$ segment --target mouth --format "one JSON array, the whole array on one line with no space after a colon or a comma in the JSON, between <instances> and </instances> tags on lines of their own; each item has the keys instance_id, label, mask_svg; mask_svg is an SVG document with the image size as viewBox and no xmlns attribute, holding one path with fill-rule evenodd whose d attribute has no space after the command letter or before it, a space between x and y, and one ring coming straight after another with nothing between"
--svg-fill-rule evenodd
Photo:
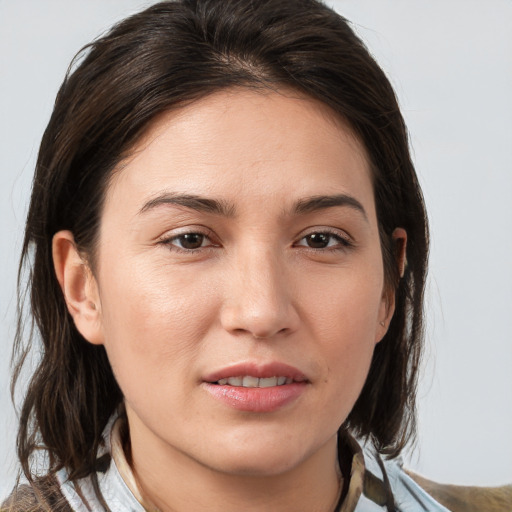
<instances>
[{"instance_id":1,"label":"mouth","mask_svg":"<svg viewBox=\"0 0 512 512\"><path fill-rule=\"evenodd\" d=\"M274 363L261 365L243 363L226 368L204 377L203 382L204 389L216 400L233 409L248 412L264 413L276 411L296 401L300 396L306 392L310 382L304 374L294 367L280 363Z\"/></svg>"},{"instance_id":2,"label":"mouth","mask_svg":"<svg viewBox=\"0 0 512 512\"><path fill-rule=\"evenodd\" d=\"M213 383L222 386L230 386L248 388L265 388L288 385L294 382L304 382L304 379L297 381L290 377L283 376L261 377L262 378L250 375L243 376L223 378Z\"/></svg>"},{"instance_id":3,"label":"mouth","mask_svg":"<svg viewBox=\"0 0 512 512\"><path fill-rule=\"evenodd\" d=\"M305 384L309 380L301 371L294 367L280 362L273 362L264 364L248 362L232 365L204 376L203 381L207 383L222 386L228 386L246 388L265 388L290 385L296 383Z\"/></svg>"}]
</instances>

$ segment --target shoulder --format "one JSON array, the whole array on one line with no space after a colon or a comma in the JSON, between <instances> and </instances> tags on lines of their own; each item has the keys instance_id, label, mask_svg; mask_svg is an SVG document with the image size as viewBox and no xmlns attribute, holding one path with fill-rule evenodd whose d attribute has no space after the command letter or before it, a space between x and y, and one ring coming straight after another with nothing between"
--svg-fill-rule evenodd
<instances>
[{"instance_id":1,"label":"shoulder","mask_svg":"<svg viewBox=\"0 0 512 512\"><path fill-rule=\"evenodd\" d=\"M379 504L389 510L404 512L414 512L418 510L427 510L431 512L449 512L444 503L438 500L416 481L403 469L401 460L385 460L377 453L372 450L364 449L365 473L363 495L371 501Z\"/></svg>"},{"instance_id":2,"label":"shoulder","mask_svg":"<svg viewBox=\"0 0 512 512\"><path fill-rule=\"evenodd\" d=\"M60 491L60 486L53 474L37 479L32 485L26 484L17 485L5 502L1 504L0 511L5 512L72 512L71 508Z\"/></svg>"},{"instance_id":3,"label":"shoulder","mask_svg":"<svg viewBox=\"0 0 512 512\"><path fill-rule=\"evenodd\" d=\"M390 460L383 459L373 445L369 442L360 442L345 431L340 436L338 445L340 466L343 474L351 474L344 500L338 508L338 512L381 512L385 510L389 512L416 512L420 510L432 512L451 512L447 508L427 492L404 471L400 459ZM347 459L347 454L351 455L351 464L350 471L343 467L343 458Z\"/></svg>"},{"instance_id":4,"label":"shoulder","mask_svg":"<svg viewBox=\"0 0 512 512\"><path fill-rule=\"evenodd\" d=\"M471 512L484 510L488 512L510 512L512 503L512 484L498 487L460 486L440 483L430 480L402 467L401 461L382 461L378 463L374 455L373 460L380 466L378 470L365 452L365 460L367 460L367 474L371 475L369 479L365 477L365 485L375 477L372 471L376 472L381 479L387 480L393 496L395 509L402 512L421 510L427 510L431 512L444 512L448 511Z\"/></svg>"},{"instance_id":5,"label":"shoulder","mask_svg":"<svg viewBox=\"0 0 512 512\"><path fill-rule=\"evenodd\" d=\"M405 469L408 476L412 479L427 492L440 502L444 504L449 510L464 512L471 512L475 510L484 510L487 512L509 512L512 508L512 484L493 487L471 486L464 486L444 484L429 480L419 475Z\"/></svg>"}]
</instances>

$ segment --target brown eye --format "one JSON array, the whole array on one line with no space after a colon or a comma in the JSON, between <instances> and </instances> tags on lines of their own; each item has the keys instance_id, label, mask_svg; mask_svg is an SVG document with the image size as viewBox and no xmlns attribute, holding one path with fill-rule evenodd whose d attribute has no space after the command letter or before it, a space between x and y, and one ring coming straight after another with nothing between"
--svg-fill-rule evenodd
<instances>
[{"instance_id":1,"label":"brown eye","mask_svg":"<svg viewBox=\"0 0 512 512\"><path fill-rule=\"evenodd\" d=\"M186 249L190 250L197 249L203 247L207 237L200 233L189 233L180 235L172 239L171 243L177 246L182 249Z\"/></svg>"},{"instance_id":2,"label":"brown eye","mask_svg":"<svg viewBox=\"0 0 512 512\"><path fill-rule=\"evenodd\" d=\"M335 250L340 249L340 250L348 248L352 245L350 241L342 236L337 234L326 231L325 232L319 231L317 232L313 232L300 239L296 244L296 246L319 250L324 249Z\"/></svg>"},{"instance_id":3,"label":"brown eye","mask_svg":"<svg viewBox=\"0 0 512 512\"><path fill-rule=\"evenodd\" d=\"M320 249L328 246L330 241L333 237L332 235L325 233L312 233L314 234L306 235L305 240L307 245L312 248L316 248Z\"/></svg>"}]
</instances>

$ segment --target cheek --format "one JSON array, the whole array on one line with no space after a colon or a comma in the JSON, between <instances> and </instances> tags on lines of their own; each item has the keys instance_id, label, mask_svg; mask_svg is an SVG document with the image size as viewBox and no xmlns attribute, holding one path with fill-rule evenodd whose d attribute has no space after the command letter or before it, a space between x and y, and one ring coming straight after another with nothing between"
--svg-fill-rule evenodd
<instances>
[{"instance_id":1,"label":"cheek","mask_svg":"<svg viewBox=\"0 0 512 512\"><path fill-rule=\"evenodd\" d=\"M104 269L101 289L102 311L106 325L112 327L116 330L125 328L139 332L152 332L157 334L159 330L175 333L182 332L187 338L202 324L201 320L208 315L207 307L210 302L208 290L203 286L198 286L197 280L191 279L191 273L168 268L164 265L159 265L144 261L144 258L138 258L133 261L118 261L116 265ZM195 322L189 321L193 310ZM173 326L170 332L168 326Z\"/></svg>"},{"instance_id":2,"label":"cheek","mask_svg":"<svg viewBox=\"0 0 512 512\"><path fill-rule=\"evenodd\" d=\"M302 301L301 308L304 312L304 316L314 325L321 339L326 338L338 337L344 340L344 344L358 344L368 338L369 343L374 343L374 336L383 302L383 280L380 272L372 272L358 271L348 268L344 268L325 277L314 275L307 280L300 294Z\"/></svg>"},{"instance_id":3,"label":"cheek","mask_svg":"<svg viewBox=\"0 0 512 512\"><path fill-rule=\"evenodd\" d=\"M103 269L102 286L100 292L105 345L111 365L123 391L128 392L125 388L144 380L148 385L153 381L157 381L164 372L170 379L179 377L194 359L198 350L198 342L204 335L215 316L215 302L206 289L195 287L188 273L168 272L164 267L148 268L141 264L117 261L117 264Z\"/></svg>"},{"instance_id":4,"label":"cheek","mask_svg":"<svg viewBox=\"0 0 512 512\"><path fill-rule=\"evenodd\" d=\"M356 399L363 385L369 370L375 346L376 333L379 327L379 314L382 303L382 281L379 275L365 275L364 279L348 272L340 272L337 277L335 273L323 288L315 293L311 293L313 286L309 286L310 294L302 294L309 299L303 301L302 308L308 313L303 315L307 320L311 338L318 344L317 348L326 367L326 373L334 395L347 398L345 403L349 404Z\"/></svg>"}]
</instances>

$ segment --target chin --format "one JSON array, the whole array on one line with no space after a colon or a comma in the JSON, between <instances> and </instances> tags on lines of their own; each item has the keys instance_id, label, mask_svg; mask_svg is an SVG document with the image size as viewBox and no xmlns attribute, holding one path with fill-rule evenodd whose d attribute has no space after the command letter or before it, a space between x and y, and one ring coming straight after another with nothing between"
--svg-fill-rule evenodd
<instances>
[{"instance_id":1,"label":"chin","mask_svg":"<svg viewBox=\"0 0 512 512\"><path fill-rule=\"evenodd\" d=\"M291 436L266 436L262 433L254 435L247 439L231 438L228 445L216 442L217 447L222 448L214 453L210 452L211 467L228 474L236 474L242 476L256 476L260 477L280 475L292 470L298 466L312 455L324 443L305 443L302 436L295 438Z\"/></svg>"},{"instance_id":2,"label":"chin","mask_svg":"<svg viewBox=\"0 0 512 512\"><path fill-rule=\"evenodd\" d=\"M227 474L234 475L252 477L267 477L280 475L289 472L299 465L302 460L297 454L286 453L280 454L273 454L273 456L263 457L260 455L256 457L249 456L239 456L242 454L237 454L236 458L228 460L224 459L218 463L217 470Z\"/></svg>"}]
</instances>

